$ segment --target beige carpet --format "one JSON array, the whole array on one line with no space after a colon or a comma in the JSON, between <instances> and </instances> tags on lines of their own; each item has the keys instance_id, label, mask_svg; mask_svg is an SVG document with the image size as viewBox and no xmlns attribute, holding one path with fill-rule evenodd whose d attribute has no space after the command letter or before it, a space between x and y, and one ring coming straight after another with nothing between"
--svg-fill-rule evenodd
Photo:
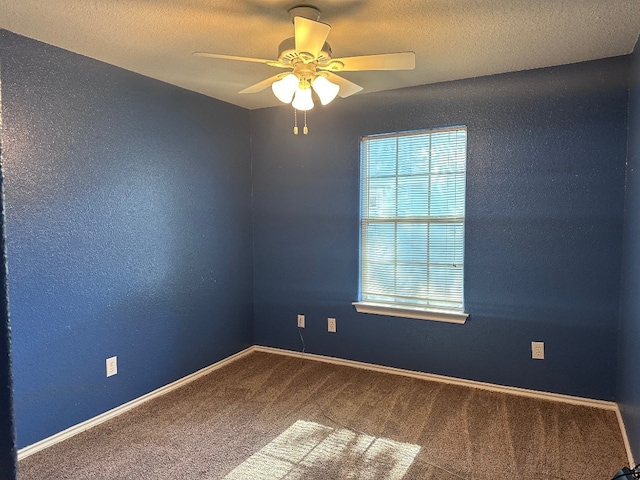
<instances>
[{"instance_id":1,"label":"beige carpet","mask_svg":"<svg viewBox=\"0 0 640 480\"><path fill-rule=\"evenodd\" d=\"M89 479L223 479L227 480L432 479L526 479L607 480L628 461L614 411L557 403L327 364L306 359L254 352L188 385L19 462L20 480Z\"/></svg>"}]
</instances>

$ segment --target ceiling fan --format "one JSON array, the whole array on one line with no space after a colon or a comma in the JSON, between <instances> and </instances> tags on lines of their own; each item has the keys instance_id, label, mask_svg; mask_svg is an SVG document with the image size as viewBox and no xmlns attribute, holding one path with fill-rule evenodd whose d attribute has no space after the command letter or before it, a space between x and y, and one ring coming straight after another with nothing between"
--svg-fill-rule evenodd
<instances>
[{"instance_id":1,"label":"ceiling fan","mask_svg":"<svg viewBox=\"0 0 640 480\"><path fill-rule=\"evenodd\" d=\"M344 98L361 91L362 87L336 74L336 72L379 70L410 70L415 68L415 52L390 53L338 58L333 59L331 47L326 41L331 27L327 24L319 22L320 12L314 6L297 6L288 11L294 26L294 37L288 38L280 43L278 51L278 60L272 60L194 51L195 56L259 63L288 70L243 89L239 93L257 93L271 86L274 95L284 103L291 104L296 110L307 111L314 107L312 91L316 94L322 105L326 105L337 96Z\"/></svg>"}]
</instances>

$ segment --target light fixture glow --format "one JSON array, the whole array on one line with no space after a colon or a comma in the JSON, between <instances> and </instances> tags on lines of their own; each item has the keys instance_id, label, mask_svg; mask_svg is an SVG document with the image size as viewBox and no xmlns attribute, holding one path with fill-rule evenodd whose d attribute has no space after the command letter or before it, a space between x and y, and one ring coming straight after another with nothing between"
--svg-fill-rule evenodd
<instances>
[{"instance_id":1,"label":"light fixture glow","mask_svg":"<svg viewBox=\"0 0 640 480\"><path fill-rule=\"evenodd\" d=\"M293 98L299 83L298 79L292 72L281 79L275 82L271 85L274 95L282 102L287 104L291 102Z\"/></svg>"},{"instance_id":2,"label":"light fixture glow","mask_svg":"<svg viewBox=\"0 0 640 480\"><path fill-rule=\"evenodd\" d=\"M323 76L319 75L314 80L312 85L313 89L318 96L320 100L322 105L326 105L336 98L340 88L339 85L333 83Z\"/></svg>"},{"instance_id":3,"label":"light fixture glow","mask_svg":"<svg viewBox=\"0 0 640 480\"><path fill-rule=\"evenodd\" d=\"M312 109L314 105L312 98L312 92L310 87L302 89L300 87L296 90L292 105L296 110L305 111Z\"/></svg>"}]
</instances>

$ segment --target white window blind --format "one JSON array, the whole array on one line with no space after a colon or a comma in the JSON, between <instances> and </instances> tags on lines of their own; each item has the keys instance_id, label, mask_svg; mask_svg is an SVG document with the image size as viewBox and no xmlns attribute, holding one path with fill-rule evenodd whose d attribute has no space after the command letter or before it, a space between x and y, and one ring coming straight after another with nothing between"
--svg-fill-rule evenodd
<instances>
[{"instance_id":1,"label":"white window blind","mask_svg":"<svg viewBox=\"0 0 640 480\"><path fill-rule=\"evenodd\" d=\"M423 131L363 137L361 148L361 302L411 309L451 312L463 312L464 236L467 133L466 126Z\"/></svg>"}]
</instances>

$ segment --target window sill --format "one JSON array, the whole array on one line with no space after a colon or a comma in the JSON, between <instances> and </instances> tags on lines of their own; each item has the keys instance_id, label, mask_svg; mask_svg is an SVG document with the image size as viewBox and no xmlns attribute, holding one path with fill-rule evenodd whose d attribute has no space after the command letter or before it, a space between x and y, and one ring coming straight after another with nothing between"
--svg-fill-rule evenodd
<instances>
[{"instance_id":1,"label":"window sill","mask_svg":"<svg viewBox=\"0 0 640 480\"><path fill-rule=\"evenodd\" d=\"M352 302L358 313L363 313L383 315L417 319L443 322L459 324L464 324L469 315L466 313L458 313L433 310L405 308L394 306L381 304L362 302Z\"/></svg>"}]
</instances>

